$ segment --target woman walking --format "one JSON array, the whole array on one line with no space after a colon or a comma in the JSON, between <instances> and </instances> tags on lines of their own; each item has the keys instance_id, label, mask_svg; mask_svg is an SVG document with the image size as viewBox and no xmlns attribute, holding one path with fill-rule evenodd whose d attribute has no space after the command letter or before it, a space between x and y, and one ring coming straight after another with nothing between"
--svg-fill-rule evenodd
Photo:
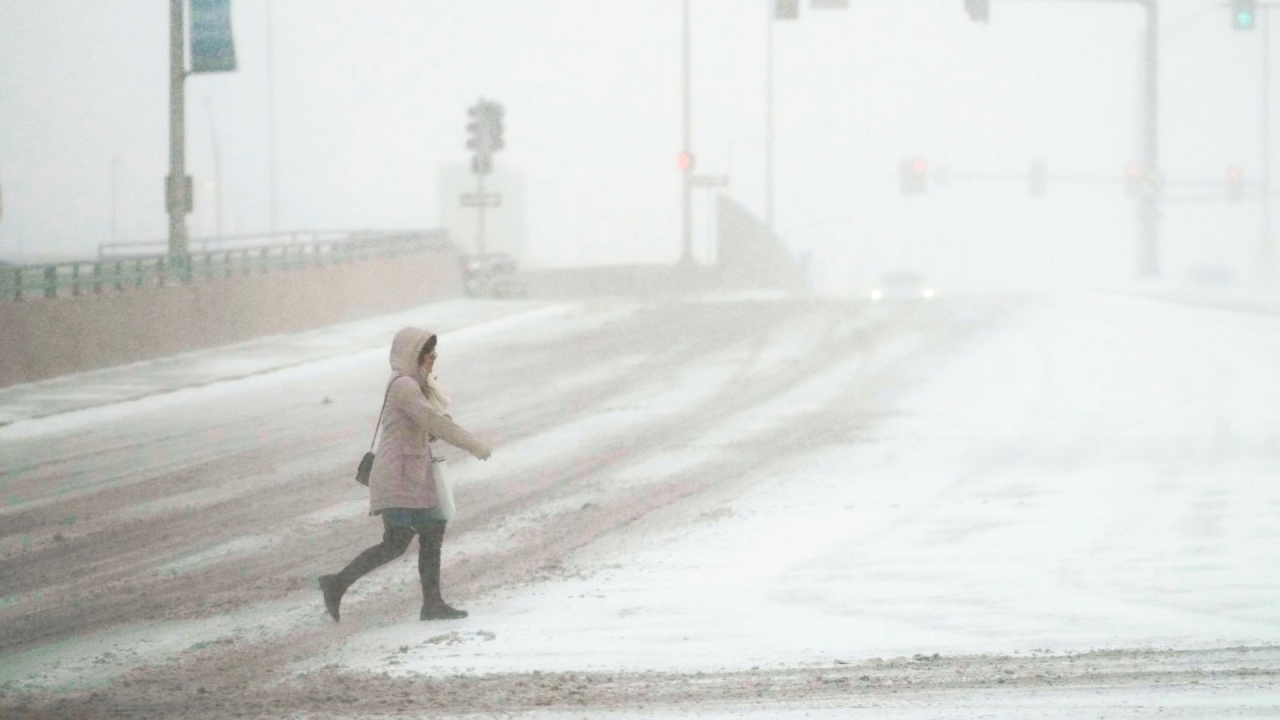
<instances>
[{"instance_id":1,"label":"woman walking","mask_svg":"<svg viewBox=\"0 0 1280 720\"><path fill-rule=\"evenodd\" d=\"M362 576L404 554L416 533L419 539L419 572L423 599L420 620L464 618L468 612L451 607L442 598L440 588L441 547L447 521L440 514L431 474L431 440L438 438L465 450L483 461L490 458L491 448L453 422L446 412L451 401L432 373L436 355L437 336L424 330L406 327L396 334L390 353L391 374L380 423L381 435L369 480L372 515L381 515L385 529L382 542L362 552L339 573L318 578L327 610L336 623L339 619L340 602L346 590Z\"/></svg>"}]
</instances>

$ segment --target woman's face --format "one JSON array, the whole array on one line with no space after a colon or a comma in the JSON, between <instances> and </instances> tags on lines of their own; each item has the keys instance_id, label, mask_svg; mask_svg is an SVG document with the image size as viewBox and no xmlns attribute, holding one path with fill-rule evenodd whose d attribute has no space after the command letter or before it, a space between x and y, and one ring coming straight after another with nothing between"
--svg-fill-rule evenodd
<instances>
[{"instance_id":1,"label":"woman's face","mask_svg":"<svg viewBox=\"0 0 1280 720\"><path fill-rule=\"evenodd\" d=\"M420 370L423 375L430 375L432 372L435 360L437 356L437 351L434 349L422 356L420 364Z\"/></svg>"}]
</instances>

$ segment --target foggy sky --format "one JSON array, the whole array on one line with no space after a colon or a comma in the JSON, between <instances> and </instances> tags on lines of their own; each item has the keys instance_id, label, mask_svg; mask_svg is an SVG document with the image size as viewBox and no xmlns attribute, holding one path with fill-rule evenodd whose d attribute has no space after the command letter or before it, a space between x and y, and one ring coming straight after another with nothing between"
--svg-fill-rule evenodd
<instances>
[{"instance_id":1,"label":"foggy sky","mask_svg":"<svg viewBox=\"0 0 1280 720\"><path fill-rule=\"evenodd\" d=\"M917 153L953 173L1024 174L1033 158L1046 160L1051 175L1115 175L1137 154L1142 11L1124 2L993 0L990 25L970 23L959 0L852 0L849 11L813 11L803 2L801 21L775 25L775 217L779 235L793 250L813 249L821 288L839 291L846 273L862 278L891 267L916 266L961 286L1048 286L1127 279L1136 270L1135 207L1119 183L1092 187L1050 183L1047 197L1031 198L1024 181L935 183L923 197L902 197L898 190L898 162ZM272 0L280 224L283 229L433 228L438 220L436 173L441 164L465 162L465 109L482 95L506 105L506 147L496 162L523 169L528 183L527 247L532 265L672 261L679 255L681 110L681 3L677 0L377 0ZM0 257L91 256L111 237L111 176L116 161L118 240L160 240L166 234L162 182L167 169L167 3L130 0L0 0L0 179L4 194ZM1169 179L1222 180L1228 165L1242 165L1249 182L1261 173L1261 32L1234 32L1218 0L1161 1L1160 166ZM211 114L221 147L225 233L260 232L269 228L267 192L266 0L232 0L239 71L188 78L188 171L197 178L197 209L187 222L193 237L214 234ZM731 195L762 216L766 0L693 0L693 148L699 173L731 174ZM1168 196L1198 196L1164 205L1161 251L1165 275L1178 278L1194 265L1229 265L1247 279L1259 230L1258 195L1232 205L1221 188L1171 185ZM697 255L708 256L710 195L695 197Z\"/></svg>"}]
</instances>

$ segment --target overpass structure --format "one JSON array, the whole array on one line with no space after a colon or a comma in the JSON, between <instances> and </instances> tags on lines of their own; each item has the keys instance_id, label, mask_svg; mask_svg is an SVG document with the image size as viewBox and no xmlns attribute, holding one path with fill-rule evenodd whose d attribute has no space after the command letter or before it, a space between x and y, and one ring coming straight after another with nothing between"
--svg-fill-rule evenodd
<instances>
[{"instance_id":1,"label":"overpass structure","mask_svg":"<svg viewBox=\"0 0 1280 720\"><path fill-rule=\"evenodd\" d=\"M461 256L445 230L422 231L302 232L274 238L248 236L192 243L184 263L172 263L163 243L102 246L96 260L0 268L0 323L5 341L0 347L0 387L146 360L283 333L291 333L407 309L462 293ZM766 288L804 292L804 274L766 225L723 194L717 204L717 247L715 263L544 269L527 274L524 279L534 297L651 296Z\"/></svg>"},{"instance_id":2,"label":"overpass structure","mask_svg":"<svg viewBox=\"0 0 1280 720\"><path fill-rule=\"evenodd\" d=\"M0 348L0 387L282 333L299 331L402 309L461 292L457 252L443 231L295 233L283 240L264 242L262 238L234 238L193 247L186 263L171 265L164 248L144 245L103 246L96 260L0 268L0 323L6 340Z\"/></svg>"}]
</instances>

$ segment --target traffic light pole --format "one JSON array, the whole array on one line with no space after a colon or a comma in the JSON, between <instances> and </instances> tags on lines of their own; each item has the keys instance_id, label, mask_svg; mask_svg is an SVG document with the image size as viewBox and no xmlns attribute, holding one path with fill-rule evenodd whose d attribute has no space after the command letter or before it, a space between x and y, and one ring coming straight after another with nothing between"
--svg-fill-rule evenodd
<instances>
[{"instance_id":1,"label":"traffic light pole","mask_svg":"<svg viewBox=\"0 0 1280 720\"><path fill-rule=\"evenodd\" d=\"M1144 49L1144 98L1142 128L1142 163L1150 173L1156 174L1158 166L1158 29L1156 0L1139 0L1147 15ZM1141 233L1138 272L1140 277L1156 277L1160 276L1159 257L1159 190L1153 188L1144 193L1139 203L1139 224Z\"/></svg>"},{"instance_id":2,"label":"traffic light pole","mask_svg":"<svg viewBox=\"0 0 1280 720\"><path fill-rule=\"evenodd\" d=\"M502 127L503 110L501 104L481 99L467 111L471 119L466 128L470 136L466 144L467 149L472 150L472 169L477 179L477 190L474 203L477 210L477 227L475 250L479 258L482 275L488 278L489 262L485 240L485 207L491 202L484 191L484 178L492 169L492 155L503 148ZM464 195L463 204L470 204ZM501 198L493 198L495 204Z\"/></svg>"},{"instance_id":3,"label":"traffic light pole","mask_svg":"<svg viewBox=\"0 0 1280 720\"><path fill-rule=\"evenodd\" d=\"M775 21L774 0L765 0L767 29L766 44L766 105L765 128L765 174L766 178L765 197L765 224L769 232L773 234L773 210L774 176L773 172L774 156L773 126L774 122L774 31Z\"/></svg>"},{"instance_id":4,"label":"traffic light pole","mask_svg":"<svg viewBox=\"0 0 1280 720\"><path fill-rule=\"evenodd\" d=\"M1141 140L1140 161L1153 180L1153 185L1144 192L1138 203L1139 248L1138 257L1138 276L1143 277L1156 277L1160 276L1159 259L1159 230L1160 204L1158 180L1158 24L1156 0L1085 0L1092 2L1133 3L1142 6L1146 13L1147 23L1144 35L1143 60L1143 86L1142 111L1139 121L1139 131Z\"/></svg>"},{"instance_id":5,"label":"traffic light pole","mask_svg":"<svg viewBox=\"0 0 1280 720\"><path fill-rule=\"evenodd\" d=\"M488 257L486 252L485 233L485 209L486 201L485 197L484 180L485 175L481 172L476 174L477 178L477 195L478 199L477 208L477 228L476 245L477 253L480 259L482 270L487 278L488 266Z\"/></svg>"}]
</instances>

